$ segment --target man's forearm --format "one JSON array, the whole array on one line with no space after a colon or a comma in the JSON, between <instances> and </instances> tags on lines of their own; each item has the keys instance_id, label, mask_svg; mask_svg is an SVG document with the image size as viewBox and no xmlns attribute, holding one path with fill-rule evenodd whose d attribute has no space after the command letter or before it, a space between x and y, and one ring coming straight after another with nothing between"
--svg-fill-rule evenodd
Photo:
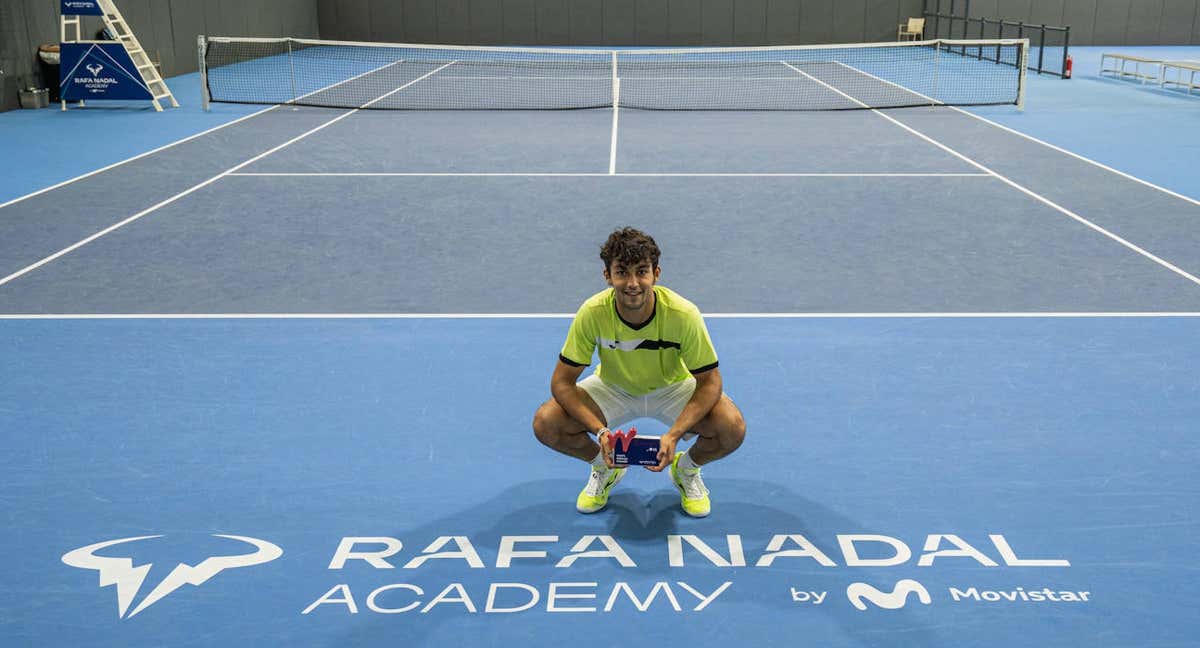
<instances>
[{"instance_id":1,"label":"man's forearm","mask_svg":"<svg viewBox=\"0 0 1200 648\"><path fill-rule=\"evenodd\" d=\"M551 386L552 396L570 417L581 424L590 432L596 432L605 426L604 422L595 415L580 397L575 384L560 384L556 383Z\"/></svg>"},{"instance_id":2,"label":"man's forearm","mask_svg":"<svg viewBox=\"0 0 1200 648\"><path fill-rule=\"evenodd\" d=\"M722 392L722 386L720 381L707 381L698 385L691 398L684 407L681 413L668 431L667 435L671 435L677 440L703 419L709 413L719 400Z\"/></svg>"}]
</instances>

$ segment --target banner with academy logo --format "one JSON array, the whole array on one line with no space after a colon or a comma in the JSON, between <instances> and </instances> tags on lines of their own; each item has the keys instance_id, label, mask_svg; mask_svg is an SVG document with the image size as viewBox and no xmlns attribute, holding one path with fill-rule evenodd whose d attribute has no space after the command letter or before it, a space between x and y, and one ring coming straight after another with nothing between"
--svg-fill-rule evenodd
<instances>
[{"instance_id":1,"label":"banner with academy logo","mask_svg":"<svg viewBox=\"0 0 1200 648\"><path fill-rule=\"evenodd\" d=\"M100 16L104 14L96 0L61 0L61 14L65 16L70 15L83 15Z\"/></svg>"},{"instance_id":2,"label":"banner with academy logo","mask_svg":"<svg viewBox=\"0 0 1200 648\"><path fill-rule=\"evenodd\" d=\"M62 99L67 101L84 100L152 100L152 95L123 45L116 43L61 43L60 89Z\"/></svg>"}]
</instances>

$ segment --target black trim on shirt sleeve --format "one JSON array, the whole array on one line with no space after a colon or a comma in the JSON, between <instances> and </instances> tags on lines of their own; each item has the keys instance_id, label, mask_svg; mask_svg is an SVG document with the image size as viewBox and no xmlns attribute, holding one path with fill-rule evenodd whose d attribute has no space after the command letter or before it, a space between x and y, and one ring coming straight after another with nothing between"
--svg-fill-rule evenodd
<instances>
[{"instance_id":1,"label":"black trim on shirt sleeve","mask_svg":"<svg viewBox=\"0 0 1200 648\"><path fill-rule=\"evenodd\" d=\"M569 359L564 356L560 353L559 360L563 363L573 367L585 367L590 366L587 364L579 363Z\"/></svg>"},{"instance_id":2,"label":"black trim on shirt sleeve","mask_svg":"<svg viewBox=\"0 0 1200 648\"><path fill-rule=\"evenodd\" d=\"M690 370L690 372L693 376L701 374L712 370L718 367L719 362L716 362L694 370Z\"/></svg>"}]
</instances>

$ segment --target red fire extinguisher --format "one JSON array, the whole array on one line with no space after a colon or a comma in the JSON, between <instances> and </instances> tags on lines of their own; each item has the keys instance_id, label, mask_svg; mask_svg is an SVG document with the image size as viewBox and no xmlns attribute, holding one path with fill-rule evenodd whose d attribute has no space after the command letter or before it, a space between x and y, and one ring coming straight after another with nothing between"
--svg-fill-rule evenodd
<instances>
[{"instance_id":1,"label":"red fire extinguisher","mask_svg":"<svg viewBox=\"0 0 1200 648\"><path fill-rule=\"evenodd\" d=\"M1068 54L1065 61L1064 79L1069 79L1072 75L1072 68L1073 64L1072 57Z\"/></svg>"}]
</instances>

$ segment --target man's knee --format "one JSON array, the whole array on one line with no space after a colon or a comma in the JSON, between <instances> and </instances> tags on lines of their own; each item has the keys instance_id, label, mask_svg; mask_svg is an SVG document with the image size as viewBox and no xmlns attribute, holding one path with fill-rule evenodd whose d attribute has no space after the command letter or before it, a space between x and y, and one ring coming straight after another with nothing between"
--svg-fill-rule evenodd
<instances>
[{"instance_id":1,"label":"man's knee","mask_svg":"<svg viewBox=\"0 0 1200 648\"><path fill-rule=\"evenodd\" d=\"M729 452L737 449L744 442L746 431L745 421L740 411L731 401L725 400L717 418L714 422L717 429L716 437L719 444Z\"/></svg>"},{"instance_id":2,"label":"man's knee","mask_svg":"<svg viewBox=\"0 0 1200 648\"><path fill-rule=\"evenodd\" d=\"M558 418L555 408L562 409L552 400L543 404L534 414L532 425L535 436L541 443L553 447L558 438L559 432Z\"/></svg>"},{"instance_id":3,"label":"man's knee","mask_svg":"<svg viewBox=\"0 0 1200 648\"><path fill-rule=\"evenodd\" d=\"M736 412L730 423L724 444L732 451L738 448L744 442L746 431L746 424L740 412Z\"/></svg>"}]
</instances>

